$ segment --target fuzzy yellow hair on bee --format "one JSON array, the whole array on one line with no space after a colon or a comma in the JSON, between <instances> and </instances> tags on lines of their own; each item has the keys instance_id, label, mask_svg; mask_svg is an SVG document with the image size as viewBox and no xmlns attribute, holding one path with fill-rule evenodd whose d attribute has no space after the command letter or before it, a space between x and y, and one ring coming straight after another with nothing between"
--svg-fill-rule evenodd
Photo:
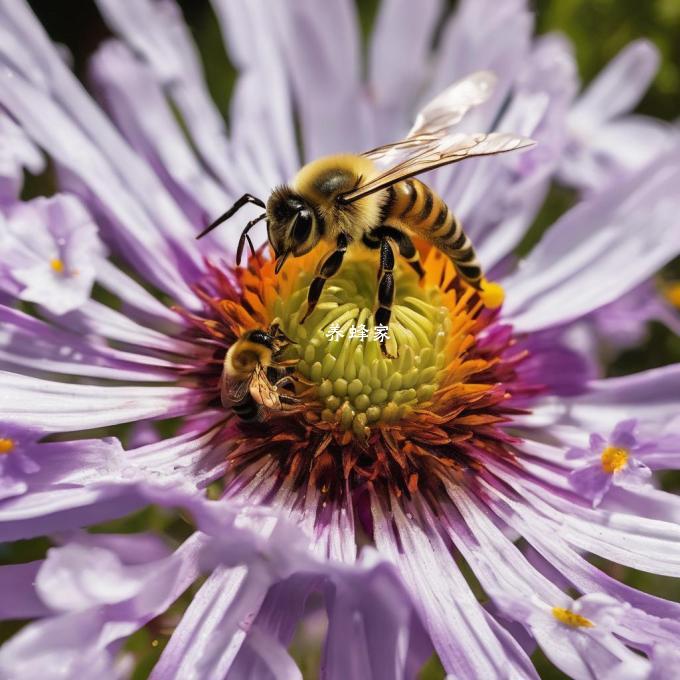
<instances>
[{"instance_id":1,"label":"fuzzy yellow hair on bee","mask_svg":"<svg viewBox=\"0 0 680 680\"><path fill-rule=\"evenodd\" d=\"M256 365L260 364L267 368L272 362L272 348L269 334L262 330L258 329L245 332L227 351L224 363L224 370L228 377L238 380L247 380L255 369Z\"/></svg>"}]
</instances>

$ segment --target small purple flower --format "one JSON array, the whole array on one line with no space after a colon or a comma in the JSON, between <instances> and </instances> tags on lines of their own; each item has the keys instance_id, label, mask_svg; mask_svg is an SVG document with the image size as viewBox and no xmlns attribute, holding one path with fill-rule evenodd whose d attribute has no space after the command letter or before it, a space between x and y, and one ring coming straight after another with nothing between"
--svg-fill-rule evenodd
<instances>
[{"instance_id":1,"label":"small purple flower","mask_svg":"<svg viewBox=\"0 0 680 680\"><path fill-rule=\"evenodd\" d=\"M14 426L10 423L4 423L0 420L0 499L22 494L26 491L28 487L25 478L40 470L40 466L30 454L40 435Z\"/></svg>"},{"instance_id":2,"label":"small purple flower","mask_svg":"<svg viewBox=\"0 0 680 680\"><path fill-rule=\"evenodd\" d=\"M54 314L61 315L79 307L89 298L99 262L104 256L103 247L97 237L97 227L82 205L74 197L65 194L47 198L39 198L26 203L15 203L5 214L5 224L0 236L0 288L22 300L34 302Z\"/></svg>"},{"instance_id":3,"label":"small purple flower","mask_svg":"<svg viewBox=\"0 0 680 680\"><path fill-rule=\"evenodd\" d=\"M495 596L494 600L501 611L512 616L513 620L521 620L553 662L573 678L588 678L620 677L646 679L649 673L649 666L644 660L626 647L614 634L630 608L630 604L619 602L615 598L599 593L591 593L574 600L566 596L556 603L547 603L535 595L524 598L502 595Z\"/></svg>"},{"instance_id":4,"label":"small purple flower","mask_svg":"<svg viewBox=\"0 0 680 680\"><path fill-rule=\"evenodd\" d=\"M589 449L573 448L566 453L566 459L582 461L582 465L570 474L569 481L577 493L592 501L594 507L600 504L612 485L621 486L632 486L648 483L652 472L638 457L642 454L657 450L658 445L655 441L639 442L635 435L636 421L631 419L618 423L608 438L595 433L590 436Z\"/></svg>"}]
</instances>

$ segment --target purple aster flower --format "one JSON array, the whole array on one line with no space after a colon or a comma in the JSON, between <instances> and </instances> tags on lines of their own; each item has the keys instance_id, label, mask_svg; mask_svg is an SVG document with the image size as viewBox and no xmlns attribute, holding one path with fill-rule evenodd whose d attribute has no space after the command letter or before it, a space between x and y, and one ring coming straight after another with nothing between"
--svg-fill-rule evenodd
<instances>
[{"instance_id":1,"label":"purple aster flower","mask_svg":"<svg viewBox=\"0 0 680 680\"><path fill-rule=\"evenodd\" d=\"M8 423L1 423L0 428L0 498L4 498L23 494L27 490L26 477L41 470L39 465L31 456L31 450L39 438L39 435L27 432L21 428L17 428Z\"/></svg>"},{"instance_id":2,"label":"purple aster flower","mask_svg":"<svg viewBox=\"0 0 680 680\"><path fill-rule=\"evenodd\" d=\"M624 604L607 595L596 593L582 596L575 601L565 595L559 604L548 604L535 594L524 597L500 596L495 599L502 612L507 612L513 619L522 621L556 665L573 677L611 677L648 678L649 669L642 659L628 648L613 634L630 605Z\"/></svg>"},{"instance_id":3,"label":"purple aster flower","mask_svg":"<svg viewBox=\"0 0 680 680\"><path fill-rule=\"evenodd\" d=\"M99 261L104 257L103 245L98 240L96 226L79 201L68 195L60 195L47 199L40 198L26 203L17 203L9 208L5 215L6 224L0 237L0 287L19 299L37 303L54 314L63 314L76 308L89 299Z\"/></svg>"},{"instance_id":4,"label":"purple aster flower","mask_svg":"<svg viewBox=\"0 0 680 680\"><path fill-rule=\"evenodd\" d=\"M652 471L641 461L641 454L657 451L660 447L657 442L640 443L636 437L634 431L637 424L635 420L627 420L617 424L609 437L605 438L598 434L591 434L588 450L573 448L566 453L567 459L575 459L581 462L580 466L570 474L569 481L576 492L591 500L594 506L599 504L612 485L632 486L648 482Z\"/></svg>"},{"instance_id":5,"label":"purple aster flower","mask_svg":"<svg viewBox=\"0 0 680 680\"><path fill-rule=\"evenodd\" d=\"M575 678L656 674L678 642L680 606L623 584L585 559L584 552L656 575L680 576L678 498L651 485L616 484L593 505L574 481L573 450L587 451L590 432L611 432L611 446L655 469L678 469L680 369L674 365L623 378L594 380L595 355L563 342L590 315L624 297L678 253L680 145L596 186L553 226L526 259L516 264L513 253L571 152L576 76L569 45L554 35L532 42L532 17L524 1L465 0L443 26L437 51L429 49L440 19L438 2L381 4L365 70L352 3L274 2L214 1L230 60L239 70L228 131L207 94L198 55L177 6L169 0L123 3L100 0L98 6L117 37L101 46L90 64L95 101L75 78L24 2L0 2L0 70L2 217L0 368L0 451L3 475L0 526L2 541L56 534L59 543L40 562L2 567L3 617L34 619L0 649L0 669L19 677L130 674L122 644L193 586L197 588L153 670L152 678L300 677L287 649L309 610L327 617L321 672L324 678L412 678L434 649L452 677L537 677L527 652L537 642L554 663ZM351 251L305 326L297 322L320 252L289 260L277 276L269 250L258 249L241 269L234 266L238 224L195 241L196 233L245 191L265 197L305 162L328 152L360 151L401 138L426 102L457 80L481 68L495 73L495 89L461 124L461 129L507 131L539 141L531 151L440 168L428 181L460 217L485 267L505 288L505 305L487 310L437 250L420 244L425 279L398 263L391 330L399 356L392 360L349 330L371 322L376 287L374 263ZM224 356L244 330L278 323L291 339L292 375L306 386L294 410L273 409L268 420L247 423L219 399ZM151 503L188 512L196 530L178 546L163 546L148 536L80 535L74 530L126 514ZM37 168L39 148L52 159L60 190L52 199L17 200L22 168ZM489 600L480 602L462 574L461 559L471 568ZM634 103L628 100L596 114L601 125ZM216 482L222 497L208 502L206 489ZM609 468L622 464L621 454L607 454ZM533 551L529 556L514 542L520 535ZM322 332L333 322L341 334L333 338ZM592 113L599 96L579 102ZM134 424L132 437L115 426Z\"/></svg>"}]
</instances>

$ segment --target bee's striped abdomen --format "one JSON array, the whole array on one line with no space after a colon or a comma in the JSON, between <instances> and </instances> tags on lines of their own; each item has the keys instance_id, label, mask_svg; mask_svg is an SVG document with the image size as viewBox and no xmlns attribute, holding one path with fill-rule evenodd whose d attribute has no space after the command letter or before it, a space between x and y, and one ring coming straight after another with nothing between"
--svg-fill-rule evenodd
<instances>
[{"instance_id":1,"label":"bee's striped abdomen","mask_svg":"<svg viewBox=\"0 0 680 680\"><path fill-rule=\"evenodd\" d=\"M244 398L232 405L232 409L237 416L242 420L248 422L257 420L259 414L260 408L250 394L247 394Z\"/></svg>"},{"instance_id":2,"label":"bee's striped abdomen","mask_svg":"<svg viewBox=\"0 0 680 680\"><path fill-rule=\"evenodd\" d=\"M463 279L475 288L480 288L483 273L471 241L464 232L459 221L441 198L425 184L414 178L410 178L392 185L385 220L386 224L398 227L401 225L418 234L429 241L450 258Z\"/></svg>"}]
</instances>

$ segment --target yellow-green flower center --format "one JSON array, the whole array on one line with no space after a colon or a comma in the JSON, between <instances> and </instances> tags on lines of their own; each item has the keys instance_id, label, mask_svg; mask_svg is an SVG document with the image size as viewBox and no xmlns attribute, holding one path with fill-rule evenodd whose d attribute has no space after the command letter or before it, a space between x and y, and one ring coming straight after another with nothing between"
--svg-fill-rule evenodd
<instances>
[{"instance_id":1,"label":"yellow-green flower center","mask_svg":"<svg viewBox=\"0 0 680 680\"><path fill-rule=\"evenodd\" d=\"M608 474L613 474L626 467L629 455L625 449L612 446L607 446L603 451L601 455L601 463L603 471Z\"/></svg>"},{"instance_id":2,"label":"yellow-green flower center","mask_svg":"<svg viewBox=\"0 0 680 680\"><path fill-rule=\"evenodd\" d=\"M446 342L453 328L449 310L443 305L439 287L420 287L417 276L408 267L399 265L395 272L396 291L389 328L388 350L398 356L392 360L382 354L378 339L381 329L375 327L373 316L376 298L377 274L375 259L348 258L341 271L327 283L317 308L303 325L299 323L312 273L302 272L291 296L276 301L275 315L283 320L285 333L298 344L290 350L292 357L298 358L297 373L312 386L316 399L322 403L321 418L326 421L339 423L359 436L367 436L371 425L380 422L393 422L406 416L413 408L430 400L438 387L440 373L446 364Z\"/></svg>"}]
</instances>

